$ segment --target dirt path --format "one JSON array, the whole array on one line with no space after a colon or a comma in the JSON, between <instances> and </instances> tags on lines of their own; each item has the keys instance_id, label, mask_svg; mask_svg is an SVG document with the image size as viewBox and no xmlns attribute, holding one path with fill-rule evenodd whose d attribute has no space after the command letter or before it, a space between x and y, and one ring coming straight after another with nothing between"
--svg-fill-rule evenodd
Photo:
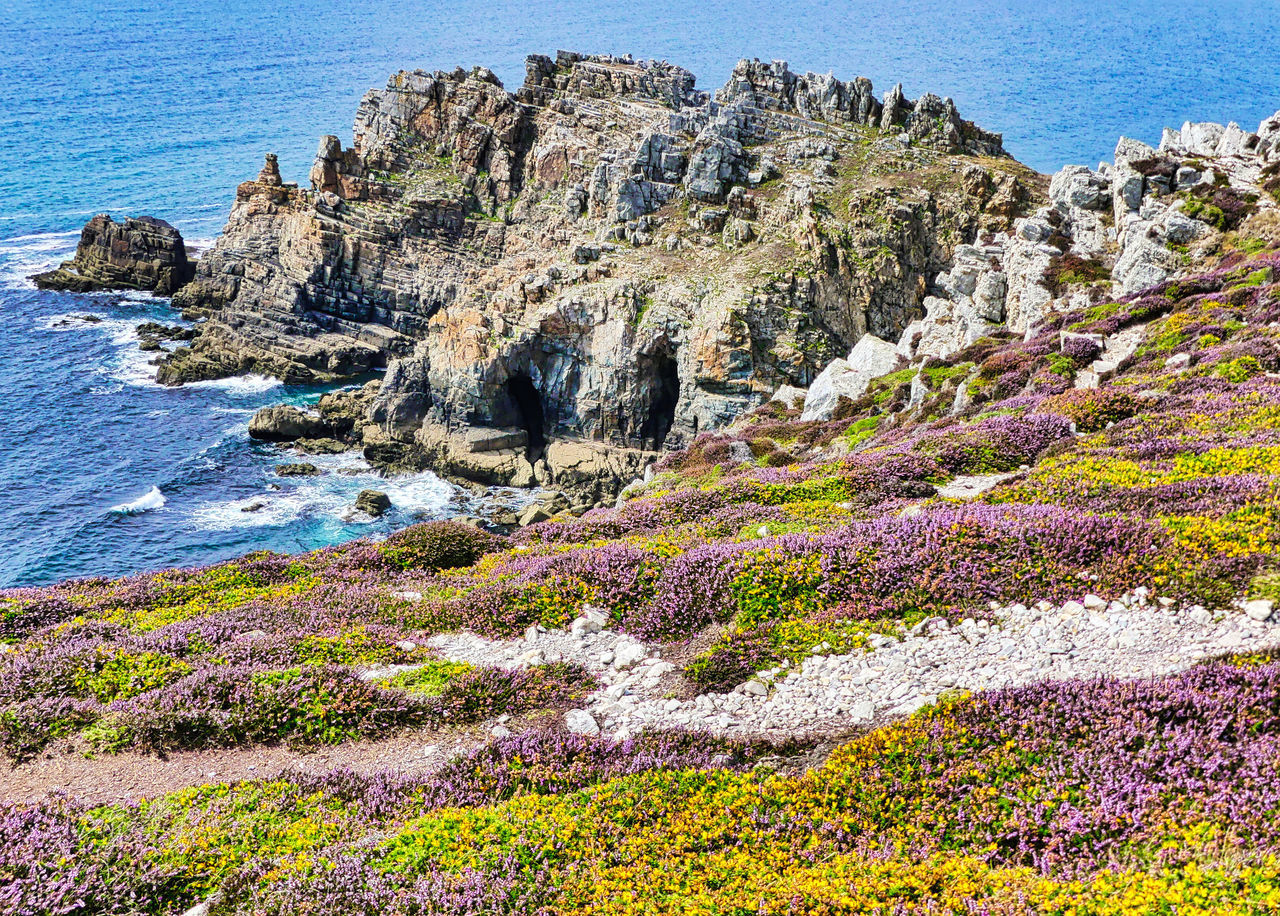
<instances>
[{"instance_id":1,"label":"dirt path","mask_svg":"<svg viewBox=\"0 0 1280 916\"><path fill-rule=\"evenodd\" d=\"M427 730L397 734L384 739L354 742L316 749L292 749L284 745L179 752L163 757L127 752L116 755L87 756L81 748L67 742L49 748L41 757L18 766L0 768L0 801L29 803L57 790L92 804L130 802L191 786L276 776L286 770L320 773L344 767L363 772L391 770L409 774L428 773L453 756L488 740L488 729L477 728L442 731Z\"/></svg>"}]
</instances>

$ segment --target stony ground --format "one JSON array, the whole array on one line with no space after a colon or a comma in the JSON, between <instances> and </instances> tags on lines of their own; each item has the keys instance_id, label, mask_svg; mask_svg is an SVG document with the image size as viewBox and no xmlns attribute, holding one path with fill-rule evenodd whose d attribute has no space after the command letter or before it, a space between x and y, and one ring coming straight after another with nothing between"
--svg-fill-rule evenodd
<instances>
[{"instance_id":1,"label":"stony ground","mask_svg":"<svg viewBox=\"0 0 1280 916\"><path fill-rule=\"evenodd\" d=\"M997 689L1053 680L1158 677L1182 671L1212 656L1280 648L1280 619L1265 602L1252 605L1253 616L1236 609L1213 613L1201 606L1151 598L1142 590L1109 602L1094 595L1059 605L1046 602L993 607L991 621L967 618L953 626L943 618L930 618L895 636L872 637L874 648L836 656L815 645L814 656L795 666L771 667L727 693L703 693L683 699L689 688L678 675L679 666L663 658L662 649L609 630L545 631L536 627L520 639L492 640L468 633L434 637L430 644L449 659L511 668L548 661L573 661L599 674L602 685L583 706L565 713L566 727L571 731L625 738L647 729L693 729L726 736L825 737L907 716L948 692Z\"/></svg>"}]
</instances>

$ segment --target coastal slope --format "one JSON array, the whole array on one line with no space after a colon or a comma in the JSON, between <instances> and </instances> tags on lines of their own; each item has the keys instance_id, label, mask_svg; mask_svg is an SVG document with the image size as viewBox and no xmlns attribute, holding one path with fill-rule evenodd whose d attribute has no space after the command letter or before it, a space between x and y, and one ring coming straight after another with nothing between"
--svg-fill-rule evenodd
<instances>
[{"instance_id":1,"label":"coastal slope","mask_svg":"<svg viewBox=\"0 0 1280 916\"><path fill-rule=\"evenodd\" d=\"M980 160L1028 190L1016 211L994 217L978 203L909 308L886 326L862 328L793 382L653 455L648 473L601 509L567 511L505 535L446 521L291 557L263 552L213 566L0 592L0 743L12 764L0 813L0 902L15 912L253 914L317 913L722 914L1260 914L1280 909L1280 234L1280 114L1251 131L1205 123L1167 132L1157 147L1122 138L1111 163L1063 168L1046 185L984 149ZM579 72L632 75L673 108L693 84L669 69L594 62ZM953 179L977 176L971 154L933 149L907 129L903 152L929 148ZM303 199L267 167L245 204L270 187L283 209ZM212 309L211 333L237 309L240 293ZM164 757L164 778L145 781L150 756ZM852 112L851 83L828 95ZM46 794L48 770L72 777ZM874 231L914 226L907 213Z\"/></svg>"}]
</instances>

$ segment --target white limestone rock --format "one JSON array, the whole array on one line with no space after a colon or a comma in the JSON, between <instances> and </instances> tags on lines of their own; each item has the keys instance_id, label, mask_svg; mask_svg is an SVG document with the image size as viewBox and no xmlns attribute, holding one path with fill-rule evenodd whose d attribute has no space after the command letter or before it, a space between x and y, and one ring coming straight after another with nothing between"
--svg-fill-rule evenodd
<instances>
[{"instance_id":1,"label":"white limestone rock","mask_svg":"<svg viewBox=\"0 0 1280 916\"><path fill-rule=\"evenodd\" d=\"M1243 611L1250 619L1261 622L1271 618L1273 611L1273 601L1266 599L1257 599L1248 601L1243 604Z\"/></svg>"},{"instance_id":2,"label":"white limestone rock","mask_svg":"<svg viewBox=\"0 0 1280 916\"><path fill-rule=\"evenodd\" d=\"M770 399L771 402L780 402L789 409L802 405L807 394L805 389L789 385L782 385L773 395Z\"/></svg>"},{"instance_id":3,"label":"white limestone rock","mask_svg":"<svg viewBox=\"0 0 1280 916\"><path fill-rule=\"evenodd\" d=\"M1153 224L1135 220L1126 229L1122 252L1117 259L1112 271L1112 279L1116 289L1121 294L1134 293L1164 281L1181 267L1181 259L1156 238L1152 237Z\"/></svg>"},{"instance_id":4,"label":"white limestone rock","mask_svg":"<svg viewBox=\"0 0 1280 916\"><path fill-rule=\"evenodd\" d=\"M576 709L566 712L565 717L566 728L570 733L584 735L597 735L600 731L599 724L591 713L583 709Z\"/></svg>"},{"instance_id":5,"label":"white limestone rock","mask_svg":"<svg viewBox=\"0 0 1280 916\"><path fill-rule=\"evenodd\" d=\"M1226 131L1222 125L1210 122L1193 123L1188 121L1183 124L1181 131L1181 150L1190 156L1209 157L1216 155L1218 144Z\"/></svg>"},{"instance_id":6,"label":"white limestone rock","mask_svg":"<svg viewBox=\"0 0 1280 916\"><path fill-rule=\"evenodd\" d=\"M1103 210L1111 204L1110 182L1103 176L1085 166L1069 165L1057 171L1051 181L1049 191L1050 198L1064 212L1074 208L1086 210Z\"/></svg>"},{"instance_id":7,"label":"white limestone rock","mask_svg":"<svg viewBox=\"0 0 1280 916\"><path fill-rule=\"evenodd\" d=\"M801 421L829 420L834 414L841 397L855 400L863 395L873 380L894 370L900 360L897 348L892 344L866 333L856 344L847 359L837 359L827 366L809 388L801 417Z\"/></svg>"}]
</instances>

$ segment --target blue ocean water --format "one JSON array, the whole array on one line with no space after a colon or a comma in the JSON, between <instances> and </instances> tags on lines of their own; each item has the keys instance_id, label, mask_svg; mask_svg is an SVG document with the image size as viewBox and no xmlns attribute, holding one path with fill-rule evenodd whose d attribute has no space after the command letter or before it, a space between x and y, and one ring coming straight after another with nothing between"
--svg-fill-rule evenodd
<instances>
[{"instance_id":1,"label":"blue ocean water","mask_svg":"<svg viewBox=\"0 0 1280 916\"><path fill-rule=\"evenodd\" d=\"M869 76L881 92L900 80L909 96L929 91L954 97L963 115L1004 134L1010 152L1041 171L1108 158L1120 133L1156 141L1161 127L1188 119L1238 122L1250 129L1280 107L1280 0L1076 0L1050 4L1011 0L836 0L660 2L454 0L334 3L330 0L12 0L0 3L0 132L6 148L0 194L0 586L209 562L258 548L302 550L449 511L455 492L429 474L383 482L399 509L374 527L342 519L356 491L375 482L352 458L327 459L322 477L282 482L270 473L282 453L247 440L247 421L255 407L283 400L302 402L319 394L250 378L168 391L155 385L131 329L142 320L173 320L165 301L138 296L39 293L23 278L70 255L80 227L92 213L153 214L175 223L190 241L209 240L222 226L236 183L255 175L265 152L277 151L286 180L304 180L320 134L348 136L360 95L397 68L488 65L512 88L522 80L524 55L564 48L666 58L694 70L703 89L721 85L738 57L785 58L794 68ZM258 499L267 504L255 513L240 510ZM146 512L112 511L129 503Z\"/></svg>"}]
</instances>

